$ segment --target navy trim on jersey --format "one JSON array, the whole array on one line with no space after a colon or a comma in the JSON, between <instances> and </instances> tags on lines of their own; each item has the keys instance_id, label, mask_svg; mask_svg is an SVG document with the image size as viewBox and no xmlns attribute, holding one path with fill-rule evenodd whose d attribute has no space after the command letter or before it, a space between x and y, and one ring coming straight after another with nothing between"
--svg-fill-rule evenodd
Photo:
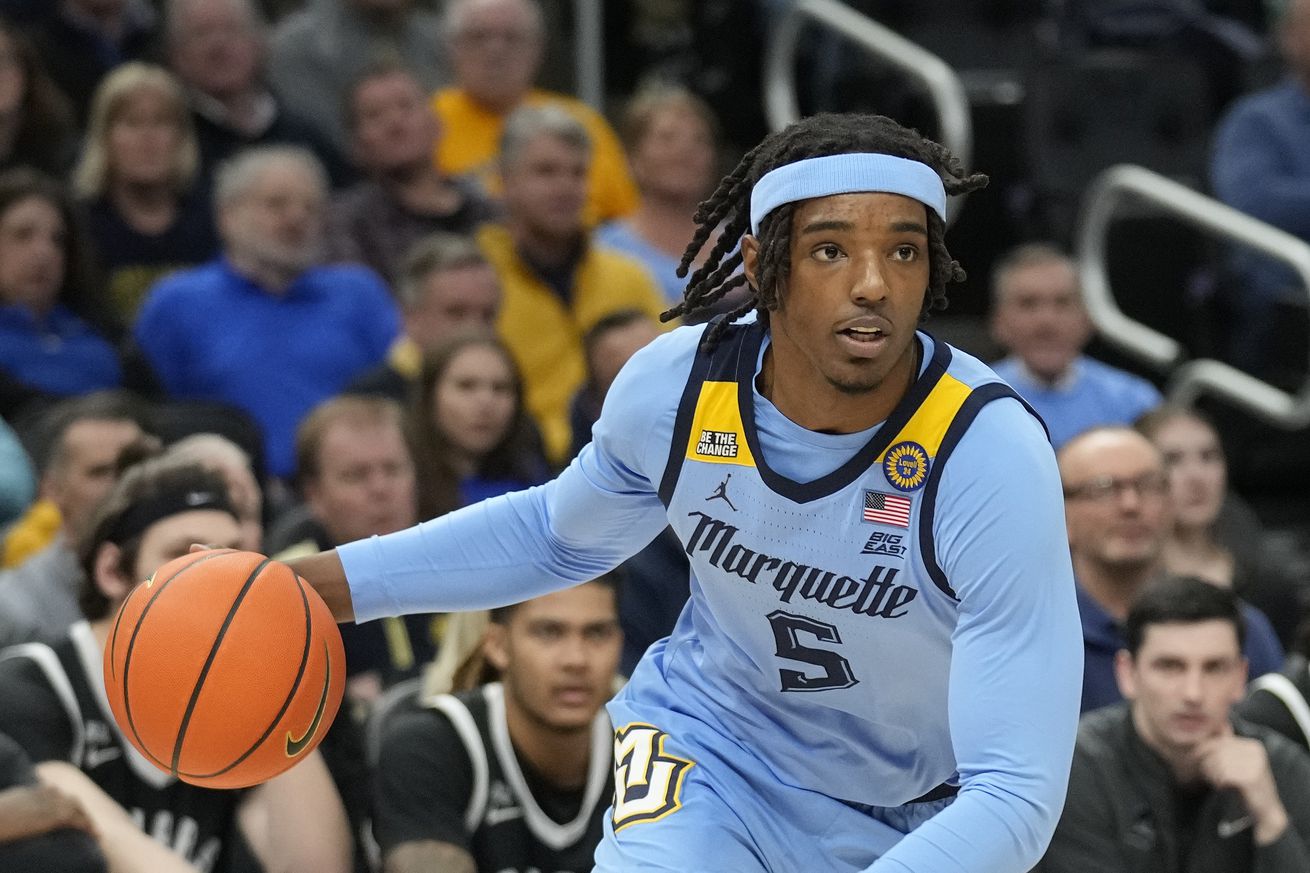
<instances>
[{"instance_id":1,"label":"navy trim on jersey","mask_svg":"<svg viewBox=\"0 0 1310 873\"><path fill-rule=\"evenodd\" d=\"M703 340L698 345L694 356L692 368L683 392L675 419L667 464L658 489L658 496L667 509L670 503L684 463L689 436L702 386L708 375L713 358L712 348L707 348ZM710 328L725 316L718 316L710 322Z\"/></svg>"},{"instance_id":2,"label":"navy trim on jersey","mask_svg":"<svg viewBox=\"0 0 1310 873\"><path fill-rule=\"evenodd\" d=\"M922 561L935 585L955 601L958 597L936 559L932 531L937 492L939 488L944 463L983 408L993 400L1008 398L1017 400L1035 416L1045 431L1045 425L1030 405L1005 383L995 382L976 387L964 402L949 426L938 449L923 494L919 517L919 539Z\"/></svg>"},{"instance_id":3,"label":"navy trim on jersey","mask_svg":"<svg viewBox=\"0 0 1310 873\"><path fill-rule=\"evenodd\" d=\"M739 356L738 377L738 399L741 419L746 439L762 479L772 491L797 503L805 503L828 497L849 486L868 471L903 428L946 372L951 360L951 351L945 343L934 341L934 353L927 366L889 416L865 445L840 467L825 476L808 483L799 483L771 469L760 445L755 425L753 385L755 366L764 335L763 326L743 337L744 354ZM749 366L741 366L741 361L747 362Z\"/></svg>"}]
</instances>

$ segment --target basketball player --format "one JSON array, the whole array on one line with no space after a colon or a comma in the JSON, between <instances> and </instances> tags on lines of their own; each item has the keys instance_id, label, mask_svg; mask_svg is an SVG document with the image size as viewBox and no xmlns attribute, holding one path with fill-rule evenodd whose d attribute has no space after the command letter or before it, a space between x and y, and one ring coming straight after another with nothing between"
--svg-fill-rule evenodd
<instances>
[{"instance_id":1,"label":"basketball player","mask_svg":"<svg viewBox=\"0 0 1310 873\"><path fill-rule=\"evenodd\" d=\"M195 539L234 548L243 534L221 475L191 463L157 458L129 468L97 511L80 549L86 577L78 598L88 620L74 624L65 640L52 646L36 643L14 646L0 654L0 730L15 739L38 765L43 778L77 799L89 814L112 870L154 873L226 871L237 826L265 870L305 873L344 873L349 870L350 834L340 802L318 751L281 776L246 792L205 789L182 783L151 764L123 738L109 708L103 682L102 654L116 611L136 581L149 577L159 566L184 553Z\"/></svg>"},{"instance_id":2,"label":"basketball player","mask_svg":"<svg viewBox=\"0 0 1310 873\"><path fill-rule=\"evenodd\" d=\"M295 563L342 618L499 606L596 577L643 546L670 522L691 559L691 598L670 638L653 645L608 710L616 729L616 797L596 859L598 871L675 870L1018 873L1040 859L1062 807L1076 728L1081 664L1079 624L1055 461L1039 419L986 366L915 328L963 274L944 246L946 199L982 187L986 177L965 174L949 152L884 117L822 115L790 125L747 154L698 212L699 229L682 260L684 271L718 227L719 236L672 315L695 316L741 282L750 283L750 302L708 327L685 327L663 336L631 358L610 392L590 445L556 480L381 538L356 542Z\"/></svg>"},{"instance_id":3,"label":"basketball player","mask_svg":"<svg viewBox=\"0 0 1310 873\"><path fill-rule=\"evenodd\" d=\"M613 576L493 611L482 651L502 680L456 695L440 695L386 720L380 745L374 830L382 849L385 873L450 873L556 871L589 871L602 832L606 808L612 799L611 726L602 706L611 695L622 643Z\"/></svg>"}]
</instances>

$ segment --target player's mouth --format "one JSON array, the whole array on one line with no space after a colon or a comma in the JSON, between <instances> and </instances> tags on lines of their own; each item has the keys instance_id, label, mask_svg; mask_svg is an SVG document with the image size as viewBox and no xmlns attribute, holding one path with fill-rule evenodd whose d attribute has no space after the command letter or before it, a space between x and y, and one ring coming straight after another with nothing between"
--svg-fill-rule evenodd
<instances>
[{"instance_id":1,"label":"player's mouth","mask_svg":"<svg viewBox=\"0 0 1310 873\"><path fill-rule=\"evenodd\" d=\"M879 354L889 338L888 332L882 325L870 323L865 319L845 326L837 331L838 341L848 353L855 357L873 357Z\"/></svg>"},{"instance_id":2,"label":"player's mouth","mask_svg":"<svg viewBox=\"0 0 1310 873\"><path fill-rule=\"evenodd\" d=\"M593 699L593 690L587 686L567 686L555 688L553 695L559 703L567 706L576 707L589 705Z\"/></svg>"}]
</instances>

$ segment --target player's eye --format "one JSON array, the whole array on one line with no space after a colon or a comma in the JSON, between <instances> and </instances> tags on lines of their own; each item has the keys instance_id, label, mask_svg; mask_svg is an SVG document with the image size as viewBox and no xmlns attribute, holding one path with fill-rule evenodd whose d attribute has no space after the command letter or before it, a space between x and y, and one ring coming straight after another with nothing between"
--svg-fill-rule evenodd
<instances>
[{"instance_id":1,"label":"player's eye","mask_svg":"<svg viewBox=\"0 0 1310 873\"><path fill-rule=\"evenodd\" d=\"M812 256L821 261L832 261L841 257L842 253L841 248L834 244L824 244L815 248Z\"/></svg>"},{"instance_id":2,"label":"player's eye","mask_svg":"<svg viewBox=\"0 0 1310 873\"><path fill-rule=\"evenodd\" d=\"M912 245L899 245L894 249L893 254L894 259L905 262L911 262L917 259L919 255L919 251L917 247Z\"/></svg>"}]
</instances>

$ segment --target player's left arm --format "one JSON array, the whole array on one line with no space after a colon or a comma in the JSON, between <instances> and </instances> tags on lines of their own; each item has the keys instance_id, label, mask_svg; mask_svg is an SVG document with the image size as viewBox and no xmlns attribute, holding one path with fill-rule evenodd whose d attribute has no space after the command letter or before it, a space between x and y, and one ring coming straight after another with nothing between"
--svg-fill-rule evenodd
<instances>
[{"instance_id":1,"label":"player's left arm","mask_svg":"<svg viewBox=\"0 0 1310 873\"><path fill-rule=\"evenodd\" d=\"M1082 639L1064 521L1062 494L1054 456L1039 424L1012 399L988 403L946 463L936 500L933 530L937 558L958 598L949 687L949 721L962 789L953 803L900 842L870 869L879 873L1010 873L1029 870L1044 853L1063 807L1077 727L1082 671Z\"/></svg>"},{"instance_id":2,"label":"player's left arm","mask_svg":"<svg viewBox=\"0 0 1310 873\"><path fill-rule=\"evenodd\" d=\"M238 809L238 820L242 833L266 873L347 873L351 870L353 845L345 810L321 754L316 750L290 770L252 790Z\"/></svg>"}]
</instances>

